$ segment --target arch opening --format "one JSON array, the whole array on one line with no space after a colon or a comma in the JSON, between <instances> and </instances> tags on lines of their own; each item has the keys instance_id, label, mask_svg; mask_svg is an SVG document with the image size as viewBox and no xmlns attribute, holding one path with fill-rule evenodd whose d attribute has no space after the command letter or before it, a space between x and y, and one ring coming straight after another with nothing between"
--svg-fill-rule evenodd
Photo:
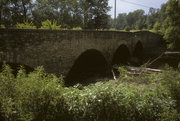
<instances>
[{"instance_id":1,"label":"arch opening","mask_svg":"<svg viewBox=\"0 0 180 121\"><path fill-rule=\"evenodd\" d=\"M134 65L139 66L143 63L143 47L141 42L140 41L136 43L138 44L135 45L135 48L133 54L133 59Z\"/></svg>"},{"instance_id":2,"label":"arch opening","mask_svg":"<svg viewBox=\"0 0 180 121\"><path fill-rule=\"evenodd\" d=\"M112 63L111 62L112 66L115 65L128 65L129 57L130 59L130 54L129 50L127 46L123 44L124 45L120 45L116 51L113 56Z\"/></svg>"},{"instance_id":3,"label":"arch opening","mask_svg":"<svg viewBox=\"0 0 180 121\"><path fill-rule=\"evenodd\" d=\"M96 77L105 77L107 75L108 71L108 64L106 60L103 55L99 51L92 49L90 50L88 50L81 54L75 62L73 66L69 72L65 79L65 85L67 86L71 86L78 83L85 85L92 82L93 81L87 80L91 78L93 78L92 79Z\"/></svg>"}]
</instances>

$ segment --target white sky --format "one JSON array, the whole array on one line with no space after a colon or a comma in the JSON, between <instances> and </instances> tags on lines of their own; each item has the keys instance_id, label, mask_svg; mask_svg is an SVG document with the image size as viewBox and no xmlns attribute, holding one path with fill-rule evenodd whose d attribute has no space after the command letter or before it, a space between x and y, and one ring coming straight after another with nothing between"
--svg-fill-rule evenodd
<instances>
[{"instance_id":1,"label":"white sky","mask_svg":"<svg viewBox=\"0 0 180 121\"><path fill-rule=\"evenodd\" d=\"M160 8L161 4L165 3L169 0L117 0L115 1L117 1L117 12L116 16L117 15L120 13L126 13L131 12L138 9L143 9L147 14L149 9L148 7L158 8ZM115 0L113 0L109 0L109 5L112 7L110 12L109 13L113 18L114 16L114 2ZM139 5L134 5L126 2L136 3L134 4L141 4ZM148 6L146 7L140 6L141 5Z\"/></svg>"}]
</instances>

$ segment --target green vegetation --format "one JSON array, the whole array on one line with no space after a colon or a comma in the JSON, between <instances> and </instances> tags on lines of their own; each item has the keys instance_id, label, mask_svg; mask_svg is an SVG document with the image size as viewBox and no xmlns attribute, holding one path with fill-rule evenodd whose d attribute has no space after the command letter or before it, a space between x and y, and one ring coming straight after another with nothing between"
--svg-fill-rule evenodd
<instances>
[{"instance_id":1,"label":"green vegetation","mask_svg":"<svg viewBox=\"0 0 180 121\"><path fill-rule=\"evenodd\" d=\"M32 22L25 21L24 23L18 23L16 24L16 28L25 29L36 29L36 25L35 27Z\"/></svg>"},{"instance_id":2,"label":"green vegetation","mask_svg":"<svg viewBox=\"0 0 180 121\"><path fill-rule=\"evenodd\" d=\"M180 1L178 0L170 0L167 2L166 11L166 19L164 20L163 27L162 31L165 39L167 43L167 47L170 49L176 50L180 50L180 35L179 37L180 31L180 13L179 15L180 11Z\"/></svg>"},{"instance_id":3,"label":"green vegetation","mask_svg":"<svg viewBox=\"0 0 180 121\"><path fill-rule=\"evenodd\" d=\"M6 27L2 24L0 24L0 28L4 28Z\"/></svg>"},{"instance_id":4,"label":"green vegetation","mask_svg":"<svg viewBox=\"0 0 180 121\"><path fill-rule=\"evenodd\" d=\"M130 27L126 26L125 29L125 31L129 32L130 31Z\"/></svg>"},{"instance_id":5,"label":"green vegetation","mask_svg":"<svg viewBox=\"0 0 180 121\"><path fill-rule=\"evenodd\" d=\"M160 22L156 22L153 27L153 31L158 33L160 30L161 26Z\"/></svg>"},{"instance_id":6,"label":"green vegetation","mask_svg":"<svg viewBox=\"0 0 180 121\"><path fill-rule=\"evenodd\" d=\"M76 28L72 28L72 30L82 30L82 28L80 27L74 27Z\"/></svg>"},{"instance_id":7,"label":"green vegetation","mask_svg":"<svg viewBox=\"0 0 180 121\"><path fill-rule=\"evenodd\" d=\"M39 29L46 29L55 30L60 29L60 26L58 26L56 21L55 21L45 20L47 21L43 21L42 24L41 28Z\"/></svg>"},{"instance_id":8,"label":"green vegetation","mask_svg":"<svg viewBox=\"0 0 180 121\"><path fill-rule=\"evenodd\" d=\"M125 13L123 13L119 14L116 20L116 29L121 30L126 30L127 27L130 27L131 30L140 30L145 29L152 30L155 32L157 32L163 36L167 45L167 49L176 50L180 51L180 35L179 37L180 29L180 23L179 25L180 17L180 1L178 0L168 0L168 2L162 5L160 9L151 8L149 9L149 13L146 15L144 11L145 10L136 10L127 14ZM112 23L111 21L111 27L115 26L114 25L113 21Z\"/></svg>"},{"instance_id":9,"label":"green vegetation","mask_svg":"<svg viewBox=\"0 0 180 121\"><path fill-rule=\"evenodd\" d=\"M18 23L22 23L25 21L32 21L37 28L40 28L42 22L48 20L52 21L55 20L57 21L57 25L61 25L63 29L64 28L69 29L73 28L80 27L84 29L102 29L107 28L107 22L108 24L109 15L106 13L111 9L108 5L108 0L55 0L22 0L1 0L0 3L0 23L3 23L7 28L10 27L14 27Z\"/></svg>"},{"instance_id":10,"label":"green vegetation","mask_svg":"<svg viewBox=\"0 0 180 121\"><path fill-rule=\"evenodd\" d=\"M76 85L73 87L64 87L62 77L57 77L54 75L45 73L42 67L35 68L35 71L28 74L26 74L24 69L21 67L16 77L12 74L12 71L8 65L4 65L1 73L0 74L0 120L9 121L64 121L62 120L71 121L142 121L176 121L180 120L180 99L179 95L180 91L180 75L178 71L171 70L165 71L161 74L152 74L148 76L142 76L132 77L128 76L127 71L123 68L119 68L121 75L117 81L113 80L108 81L104 82L98 82L94 84L84 87L80 85Z\"/></svg>"}]
</instances>

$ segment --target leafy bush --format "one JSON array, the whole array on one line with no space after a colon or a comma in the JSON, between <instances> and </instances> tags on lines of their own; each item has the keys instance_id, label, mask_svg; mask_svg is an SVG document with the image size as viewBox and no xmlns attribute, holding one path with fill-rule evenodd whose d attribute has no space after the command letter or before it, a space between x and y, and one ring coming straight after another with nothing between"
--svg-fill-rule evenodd
<instances>
[{"instance_id":1,"label":"leafy bush","mask_svg":"<svg viewBox=\"0 0 180 121\"><path fill-rule=\"evenodd\" d=\"M0 28L5 28L5 25L4 24L0 24Z\"/></svg>"},{"instance_id":2,"label":"leafy bush","mask_svg":"<svg viewBox=\"0 0 180 121\"><path fill-rule=\"evenodd\" d=\"M35 71L28 74L27 75L22 67L21 67L16 77L12 73L12 69L8 66L4 64L3 70L0 74L0 120L9 121L65 121L63 120L70 121L142 121L179 121L179 115L177 111L176 111L179 98L179 83L180 77L176 71L165 72L159 75L142 78L133 77L129 78L124 68L119 68L119 71L122 73L118 81L112 80L105 82L98 82L94 84L84 87L81 85L76 85L73 87L64 87L62 77L57 77L54 75L45 73L43 68L41 67L36 68ZM135 79L149 79L148 83L149 81L154 83L146 85L139 84L135 84L130 82ZM129 81L122 81L128 79Z\"/></svg>"},{"instance_id":3,"label":"leafy bush","mask_svg":"<svg viewBox=\"0 0 180 121\"><path fill-rule=\"evenodd\" d=\"M86 121L138 121L142 120L147 121L152 121L164 119L170 119L170 115L174 115L173 120L177 120L178 115L175 109L174 108L175 105L174 100L172 100L169 96L168 92L162 87L158 85L153 87L144 87L144 88L130 84L130 85L125 84L115 85L113 85L113 81L108 81L110 82L103 83L99 83L99 82L94 85L93 85L86 87L85 86L83 90L80 90L76 88L67 88L67 89L64 94L65 97L69 106L69 108L70 114L74 121L79 121L77 120ZM115 88L111 88L113 87L115 86ZM169 114L169 115L165 115L165 114ZM164 116L163 118L161 117Z\"/></svg>"},{"instance_id":4,"label":"leafy bush","mask_svg":"<svg viewBox=\"0 0 180 121\"><path fill-rule=\"evenodd\" d=\"M14 110L15 112L13 105L14 107L13 97L16 95L13 93L15 90L14 86L15 88L14 75L12 73L12 69L8 66L3 65L3 70L0 74L0 116L3 120L7 120L7 121L11 119L12 121L14 118Z\"/></svg>"},{"instance_id":5,"label":"leafy bush","mask_svg":"<svg viewBox=\"0 0 180 121\"><path fill-rule=\"evenodd\" d=\"M82 30L82 28L80 27L75 27L77 28L72 28L72 30Z\"/></svg>"},{"instance_id":6,"label":"leafy bush","mask_svg":"<svg viewBox=\"0 0 180 121\"><path fill-rule=\"evenodd\" d=\"M16 24L16 28L27 29L36 29L36 25L35 27L32 22L25 21L24 23L18 23Z\"/></svg>"},{"instance_id":7,"label":"leafy bush","mask_svg":"<svg viewBox=\"0 0 180 121\"><path fill-rule=\"evenodd\" d=\"M153 29L155 32L159 32L161 28L161 23L160 22L156 22L153 27Z\"/></svg>"},{"instance_id":8,"label":"leafy bush","mask_svg":"<svg viewBox=\"0 0 180 121\"><path fill-rule=\"evenodd\" d=\"M28 121L35 120L40 121L49 119L52 117L52 113L55 113L55 108L58 103L57 101L61 98L63 88L62 87L62 79L55 76L51 74L46 74L43 69L42 67L38 67L35 71L27 75L23 69L21 68L18 73L16 79L12 74L12 72L9 66L4 66L3 70L0 74L0 99L1 97L0 104L1 105L0 110L1 114L5 121L16 120Z\"/></svg>"},{"instance_id":9,"label":"leafy bush","mask_svg":"<svg viewBox=\"0 0 180 121\"><path fill-rule=\"evenodd\" d=\"M164 86L168 89L170 90L172 97L176 100L177 106L178 111L180 112L180 75L179 71L172 70L170 67L168 70L167 70L162 73L162 79L161 81Z\"/></svg>"},{"instance_id":10,"label":"leafy bush","mask_svg":"<svg viewBox=\"0 0 180 121\"><path fill-rule=\"evenodd\" d=\"M42 24L41 28L39 29L48 29L55 30L60 29L61 26L58 26L56 21L55 21L45 20L47 21L43 21Z\"/></svg>"},{"instance_id":11,"label":"leafy bush","mask_svg":"<svg viewBox=\"0 0 180 121\"><path fill-rule=\"evenodd\" d=\"M125 29L125 31L129 32L130 31L130 27L128 26L126 26Z\"/></svg>"},{"instance_id":12,"label":"leafy bush","mask_svg":"<svg viewBox=\"0 0 180 121\"><path fill-rule=\"evenodd\" d=\"M111 28L108 30L112 31L116 31L116 28Z\"/></svg>"}]
</instances>

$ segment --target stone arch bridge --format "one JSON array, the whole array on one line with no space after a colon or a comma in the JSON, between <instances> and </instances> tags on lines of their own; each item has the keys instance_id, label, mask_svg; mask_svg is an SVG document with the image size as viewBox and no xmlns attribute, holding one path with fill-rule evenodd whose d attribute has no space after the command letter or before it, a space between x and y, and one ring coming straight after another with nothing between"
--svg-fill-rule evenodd
<instances>
[{"instance_id":1,"label":"stone arch bridge","mask_svg":"<svg viewBox=\"0 0 180 121\"><path fill-rule=\"evenodd\" d=\"M86 31L78 30L80 31L66 30L48 30L10 29L0 29L0 62L6 61L8 63L20 64L28 66L32 68L39 66L44 66L45 70L50 73L60 74L67 75L74 75L71 73L76 73L74 76L79 73L88 71L92 70L97 71L107 70L114 64L140 63L143 57L152 56L158 55L161 51L162 37L156 34L147 31L131 32L105 31ZM79 66L82 68L78 70Z\"/></svg>"}]
</instances>

